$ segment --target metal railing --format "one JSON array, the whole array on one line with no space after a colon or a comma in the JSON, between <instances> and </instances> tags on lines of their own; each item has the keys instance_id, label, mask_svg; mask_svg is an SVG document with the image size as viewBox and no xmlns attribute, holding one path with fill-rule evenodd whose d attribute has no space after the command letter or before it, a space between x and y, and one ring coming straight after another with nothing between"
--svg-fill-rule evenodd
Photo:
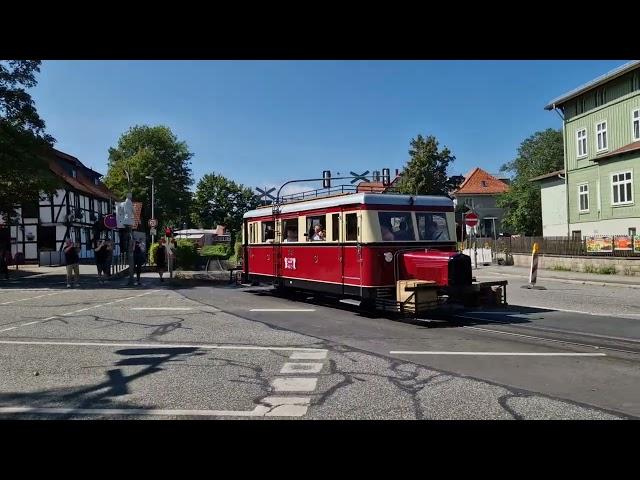
<instances>
[{"instance_id":1,"label":"metal railing","mask_svg":"<svg viewBox=\"0 0 640 480\"><path fill-rule=\"evenodd\" d=\"M530 254L534 243L538 243L541 254L550 255L567 256L622 257L636 257L640 258L640 251L634 251L633 242L633 238L624 235L604 235L595 237L608 240L602 245L607 245L606 251L595 251L589 248L592 243L589 238L557 237L508 237L498 238L495 243L495 247L498 252L528 254ZM631 238L631 242L627 241Z\"/></svg>"}]
</instances>

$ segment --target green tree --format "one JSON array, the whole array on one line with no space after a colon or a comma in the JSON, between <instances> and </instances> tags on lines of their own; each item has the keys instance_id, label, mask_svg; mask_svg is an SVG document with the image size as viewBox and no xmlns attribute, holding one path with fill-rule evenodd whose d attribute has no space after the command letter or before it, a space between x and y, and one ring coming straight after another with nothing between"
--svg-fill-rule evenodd
<instances>
[{"instance_id":1,"label":"green tree","mask_svg":"<svg viewBox=\"0 0 640 480\"><path fill-rule=\"evenodd\" d=\"M45 133L45 123L39 116L32 98L25 89L35 86L37 82L35 76L40 70L40 61L13 60L9 61L1 60L0 65L0 214L11 218L15 213L13 207L15 203L32 203L38 201L41 196L54 192L60 182L49 169L46 157L55 141L51 136Z\"/></svg>"},{"instance_id":2,"label":"green tree","mask_svg":"<svg viewBox=\"0 0 640 480\"><path fill-rule=\"evenodd\" d=\"M133 126L120 137L117 146L109 149L108 171L104 183L119 197L123 199L128 191L132 191L133 201L143 202L142 221L146 229L147 220L151 217L152 183L146 176L153 176L155 184L155 215L159 222L159 226L168 225L182 226L182 222L187 220L191 197L190 187L193 183L190 161L193 155L184 141L180 141L167 126L143 126ZM126 177L129 172L129 181Z\"/></svg>"},{"instance_id":3,"label":"green tree","mask_svg":"<svg viewBox=\"0 0 640 480\"><path fill-rule=\"evenodd\" d=\"M502 166L500 171L512 173L512 180L509 191L501 195L498 199L497 206L507 209L502 222L504 229L511 232L531 236L542 235L542 216L539 184L529 181L534 177L562 169L564 152L562 130L549 129L537 132L523 141L518 149L516 159Z\"/></svg>"},{"instance_id":4,"label":"green tree","mask_svg":"<svg viewBox=\"0 0 640 480\"><path fill-rule=\"evenodd\" d=\"M398 191L405 194L418 195L443 195L447 196L460 184L460 177L449 177L446 172L450 164L456 160L448 148L439 149L439 143L435 137L431 135L426 137L419 135L411 140L409 153L410 157L398 185Z\"/></svg>"},{"instance_id":5,"label":"green tree","mask_svg":"<svg viewBox=\"0 0 640 480\"><path fill-rule=\"evenodd\" d=\"M226 177L213 173L204 175L197 185L193 200L191 218L194 224L203 227L214 227L218 224L225 225L231 233L233 240L242 227L242 218L245 212L257 207L259 203L251 189L226 178Z\"/></svg>"}]
</instances>

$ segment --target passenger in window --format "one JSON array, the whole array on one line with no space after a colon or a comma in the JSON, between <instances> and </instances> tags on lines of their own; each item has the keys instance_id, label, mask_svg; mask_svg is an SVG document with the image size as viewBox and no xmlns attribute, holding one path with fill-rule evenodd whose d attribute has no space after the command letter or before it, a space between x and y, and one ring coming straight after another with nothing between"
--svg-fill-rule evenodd
<instances>
[{"instance_id":1,"label":"passenger in window","mask_svg":"<svg viewBox=\"0 0 640 480\"><path fill-rule=\"evenodd\" d=\"M413 240L413 236L409 231L407 222L404 220L402 220L399 225L399 231L395 233L394 238L396 240Z\"/></svg>"},{"instance_id":2,"label":"passenger in window","mask_svg":"<svg viewBox=\"0 0 640 480\"><path fill-rule=\"evenodd\" d=\"M265 239L266 237L265 243L274 243L275 237L275 232L273 229L269 228L268 227L265 233Z\"/></svg>"},{"instance_id":3,"label":"passenger in window","mask_svg":"<svg viewBox=\"0 0 640 480\"><path fill-rule=\"evenodd\" d=\"M324 235L323 234L323 227L319 224L314 227L314 233L312 237L313 242L314 241L324 241L325 239Z\"/></svg>"},{"instance_id":4,"label":"passenger in window","mask_svg":"<svg viewBox=\"0 0 640 480\"><path fill-rule=\"evenodd\" d=\"M382 225L381 223L381 228L382 240L385 241L391 241L395 240L394 234L393 234L391 225L387 223L383 223Z\"/></svg>"},{"instance_id":5,"label":"passenger in window","mask_svg":"<svg viewBox=\"0 0 640 480\"><path fill-rule=\"evenodd\" d=\"M427 223L426 238L428 240L444 240L446 239L444 230L438 226L437 222L431 221Z\"/></svg>"},{"instance_id":6,"label":"passenger in window","mask_svg":"<svg viewBox=\"0 0 640 480\"><path fill-rule=\"evenodd\" d=\"M284 241L285 242L296 242L298 241L297 236L297 232L292 228L288 228L286 231L287 235Z\"/></svg>"}]
</instances>

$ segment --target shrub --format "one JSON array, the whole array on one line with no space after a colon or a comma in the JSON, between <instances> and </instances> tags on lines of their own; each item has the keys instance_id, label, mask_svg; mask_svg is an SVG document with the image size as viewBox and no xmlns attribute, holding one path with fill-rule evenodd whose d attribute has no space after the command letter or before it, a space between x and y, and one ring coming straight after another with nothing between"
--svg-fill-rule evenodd
<instances>
[{"instance_id":1,"label":"shrub","mask_svg":"<svg viewBox=\"0 0 640 480\"><path fill-rule=\"evenodd\" d=\"M220 259L228 259L231 253L229 246L224 244L220 244L216 245L212 245L204 246L201 250L200 254L203 256L212 257Z\"/></svg>"},{"instance_id":2,"label":"shrub","mask_svg":"<svg viewBox=\"0 0 640 480\"><path fill-rule=\"evenodd\" d=\"M616 274L617 272L616 267L612 265L610 266L603 266L598 268L598 273L601 274Z\"/></svg>"},{"instance_id":3,"label":"shrub","mask_svg":"<svg viewBox=\"0 0 640 480\"><path fill-rule=\"evenodd\" d=\"M176 259L176 267L185 270L193 269L197 261L198 255L197 247L195 243L186 239L178 239L175 251Z\"/></svg>"},{"instance_id":4,"label":"shrub","mask_svg":"<svg viewBox=\"0 0 640 480\"><path fill-rule=\"evenodd\" d=\"M555 264L551 266L551 269L555 271L572 271L572 269L563 265L557 264Z\"/></svg>"},{"instance_id":5,"label":"shrub","mask_svg":"<svg viewBox=\"0 0 640 480\"><path fill-rule=\"evenodd\" d=\"M155 243L151 244L148 251L148 261L149 265L154 265L156 264L155 260L155 256L159 243Z\"/></svg>"},{"instance_id":6,"label":"shrub","mask_svg":"<svg viewBox=\"0 0 640 480\"><path fill-rule=\"evenodd\" d=\"M242 258L243 254L243 248L242 239L240 235L239 235L236 240L234 247L235 258L237 262L238 261Z\"/></svg>"},{"instance_id":7,"label":"shrub","mask_svg":"<svg viewBox=\"0 0 640 480\"><path fill-rule=\"evenodd\" d=\"M585 273L608 274L616 274L617 272L616 267L612 265L613 266L602 266L598 267L590 265L585 265L583 270Z\"/></svg>"}]
</instances>

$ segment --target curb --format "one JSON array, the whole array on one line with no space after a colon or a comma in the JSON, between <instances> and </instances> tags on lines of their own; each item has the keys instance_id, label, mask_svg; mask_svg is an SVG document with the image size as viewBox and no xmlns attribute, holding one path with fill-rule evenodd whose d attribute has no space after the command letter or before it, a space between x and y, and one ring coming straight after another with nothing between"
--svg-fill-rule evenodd
<instances>
[{"instance_id":1,"label":"curb","mask_svg":"<svg viewBox=\"0 0 640 480\"><path fill-rule=\"evenodd\" d=\"M583 280L566 278L552 277L538 277L539 283L546 280L568 283L577 284L593 285L598 286L626 287L631 288L640 289L640 284L635 284L616 282L604 282L589 280ZM498 272L488 272L488 275L492 274L497 275L512 277L523 279L527 279L529 277L523 275L513 274Z\"/></svg>"}]
</instances>

